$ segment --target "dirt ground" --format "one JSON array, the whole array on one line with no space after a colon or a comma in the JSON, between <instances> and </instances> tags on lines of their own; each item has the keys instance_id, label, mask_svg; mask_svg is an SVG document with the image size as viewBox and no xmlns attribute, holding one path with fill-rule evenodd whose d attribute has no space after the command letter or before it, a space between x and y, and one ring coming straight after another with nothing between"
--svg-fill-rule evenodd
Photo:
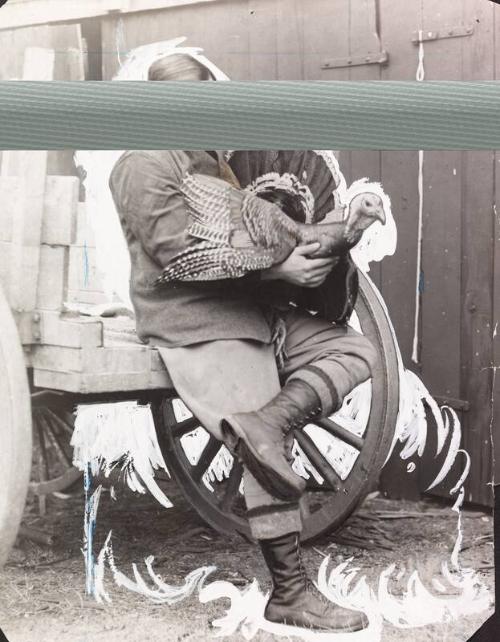
<instances>
[{"instance_id":1,"label":"dirt ground","mask_svg":"<svg viewBox=\"0 0 500 642\"><path fill-rule=\"evenodd\" d=\"M10 642L96 642L101 640L127 642L193 642L212 638L215 632L209 623L225 614L229 600L216 600L202 605L195 594L173 606L153 604L145 598L115 585L108 573L104 583L112 599L112 604L99 604L85 593L85 570L82 548L84 499L80 492L68 498L48 497L46 516L38 516L38 506L32 499L28 501L23 524L54 536L52 546L42 545L19 536L6 566L0 574L0 625ZM224 536L206 527L180 495L173 482L167 482L165 492L175 503L174 509L164 509L149 496L139 496L122 487L118 489L118 499L113 502L108 492L103 493L98 513L95 550L99 550L109 530L113 528L113 546L117 567L131 578L133 561L143 570L145 556L155 555L154 569L170 584L182 584L187 573L205 564L213 564L218 568L207 580L229 580L240 589L256 578L265 591L269 588L269 580L257 547L241 538ZM313 579L325 554L331 554L332 566L354 555L356 566L375 584L380 572L394 561L409 571L416 568L424 582L439 572L441 562L449 558L456 536L456 515L450 508L431 500L415 503L388 500L373 495L348 522L338 535L325 537L305 549L304 560ZM461 565L475 568L486 585L493 591L493 572L492 516L482 512L467 510L463 512L463 550L460 557ZM384 624L383 642L465 641L491 613L492 609L479 614L421 628L400 629ZM257 642L276 640L276 636L260 631L252 638ZM223 638L232 642L245 640L242 634L238 633ZM398 518L399 511L419 516Z\"/></svg>"}]
</instances>

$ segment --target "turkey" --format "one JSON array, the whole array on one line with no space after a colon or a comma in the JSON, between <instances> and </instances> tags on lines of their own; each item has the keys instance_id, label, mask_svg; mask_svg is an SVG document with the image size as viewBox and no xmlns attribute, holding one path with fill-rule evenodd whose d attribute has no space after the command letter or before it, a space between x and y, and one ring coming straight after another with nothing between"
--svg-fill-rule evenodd
<instances>
[{"instance_id":1,"label":"turkey","mask_svg":"<svg viewBox=\"0 0 500 642\"><path fill-rule=\"evenodd\" d=\"M288 216L275 202L238 188L219 178L197 174L189 174L184 178L181 188L189 216L188 233L193 241L189 247L173 257L158 279L157 284L178 281L206 281L241 277L252 271L265 269L285 260L296 246L318 242L319 247L313 256L320 257L343 255L359 241L364 231L377 220L385 224L385 215L382 201L377 194L368 192L358 194L350 201L345 220L312 224L301 223Z\"/></svg>"}]
</instances>

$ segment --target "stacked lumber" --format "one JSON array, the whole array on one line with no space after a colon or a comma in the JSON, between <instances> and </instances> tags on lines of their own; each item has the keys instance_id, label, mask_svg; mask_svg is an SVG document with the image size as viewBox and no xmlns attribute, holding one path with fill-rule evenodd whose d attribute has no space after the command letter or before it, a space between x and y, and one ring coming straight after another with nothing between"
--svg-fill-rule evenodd
<instances>
[{"instance_id":1,"label":"stacked lumber","mask_svg":"<svg viewBox=\"0 0 500 642\"><path fill-rule=\"evenodd\" d=\"M105 301L94 259L95 250L85 205L79 202L79 179L75 176L56 176L48 174L48 151L4 151L2 158L0 177L0 282L17 323L21 342L25 349L26 366L33 369L34 386L78 393L99 393L171 388L171 384L158 352L138 342L132 318L105 319L69 311L71 303L95 304ZM54 52L47 49L31 49L26 52L25 64L31 78L50 80L54 64Z\"/></svg>"}]
</instances>

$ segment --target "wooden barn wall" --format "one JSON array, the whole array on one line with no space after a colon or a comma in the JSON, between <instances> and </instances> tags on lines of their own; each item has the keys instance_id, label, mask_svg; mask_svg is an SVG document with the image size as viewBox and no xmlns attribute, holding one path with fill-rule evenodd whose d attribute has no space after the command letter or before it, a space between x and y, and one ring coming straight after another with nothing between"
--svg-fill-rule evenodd
<instances>
[{"instance_id":1,"label":"wooden barn wall","mask_svg":"<svg viewBox=\"0 0 500 642\"><path fill-rule=\"evenodd\" d=\"M500 156L489 152L432 151L424 154L423 187L424 204L419 364L411 363L414 326L418 223L418 152L343 151L340 155L340 163L348 181L364 176L381 181L391 197L398 228L398 248L396 253L371 269L389 307L406 366L418 373L437 400L450 399L463 425L463 445L471 455L472 471L466 487L466 500L491 505L491 452L493 323L499 316L499 266L498 243L494 254L494 224L495 185L500 179ZM103 79L110 79L119 67L118 55L140 44L187 35L187 44L204 47L206 54L234 80L415 80L419 48L411 40L417 30L445 32L459 26L473 27L473 35L425 42L425 80L475 80L495 78L495 60L500 60L500 8L482 0L425 0L401 4L400 0L247 0L224 1L107 18L102 21ZM407 462L393 458L384 477L385 488L393 495L415 497L428 486L442 461L434 458L432 439L413 477L405 473ZM339 60L377 55L384 49L389 53L388 65L370 64L336 67ZM446 496L449 490L449 482L435 491ZM498 420L500 414L498 396L493 407ZM495 301L492 272L496 260ZM500 352L496 338L496 361Z\"/></svg>"}]
</instances>

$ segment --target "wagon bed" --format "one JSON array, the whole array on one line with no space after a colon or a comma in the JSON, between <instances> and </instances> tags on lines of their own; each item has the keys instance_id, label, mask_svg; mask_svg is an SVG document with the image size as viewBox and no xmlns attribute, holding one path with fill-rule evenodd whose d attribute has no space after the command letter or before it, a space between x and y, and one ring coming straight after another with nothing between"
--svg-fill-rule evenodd
<instances>
[{"instance_id":1,"label":"wagon bed","mask_svg":"<svg viewBox=\"0 0 500 642\"><path fill-rule=\"evenodd\" d=\"M30 355L30 364L33 369L33 382L36 387L49 388L72 393L105 393L169 389L173 385L157 349L147 346L138 339L133 318L125 316L103 318L99 319L65 313L40 313L40 343L34 346Z\"/></svg>"}]
</instances>

